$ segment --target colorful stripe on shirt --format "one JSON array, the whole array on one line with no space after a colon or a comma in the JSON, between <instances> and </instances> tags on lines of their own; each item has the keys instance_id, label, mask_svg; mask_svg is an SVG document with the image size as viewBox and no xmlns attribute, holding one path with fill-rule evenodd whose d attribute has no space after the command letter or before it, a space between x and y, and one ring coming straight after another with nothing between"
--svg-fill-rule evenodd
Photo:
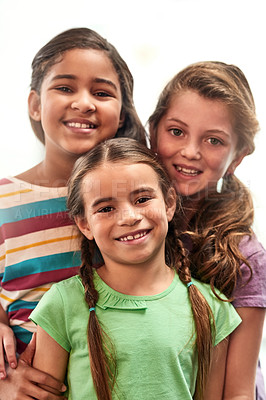
<instances>
[{"instance_id":1,"label":"colorful stripe on shirt","mask_svg":"<svg viewBox=\"0 0 266 400\"><path fill-rule=\"evenodd\" d=\"M30 313L42 296L50 287L52 283L60 281L74 275L78 272L80 261L78 231L68 216L66 209L66 188L48 188L32 185L14 178L0 179L0 276L1 280L0 297L1 304L8 314L12 328L18 340L19 348L23 348L23 344L27 343L34 328L28 317Z\"/></svg>"}]
</instances>

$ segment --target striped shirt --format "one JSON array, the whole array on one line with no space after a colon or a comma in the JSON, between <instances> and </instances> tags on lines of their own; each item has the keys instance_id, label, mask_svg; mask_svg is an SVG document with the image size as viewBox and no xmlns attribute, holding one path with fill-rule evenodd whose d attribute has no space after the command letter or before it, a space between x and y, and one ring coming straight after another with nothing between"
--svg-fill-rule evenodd
<instances>
[{"instance_id":1,"label":"striped shirt","mask_svg":"<svg viewBox=\"0 0 266 400\"><path fill-rule=\"evenodd\" d=\"M8 315L11 326L16 336L19 354L24 349L36 327L28 318L31 312L35 307L44 293L51 287L52 283L60 281L76 274L80 264L80 257L78 235L77 229L67 215L66 206L66 187L56 188L50 188L33 185L12 177L0 180L0 303Z\"/></svg>"}]
</instances>

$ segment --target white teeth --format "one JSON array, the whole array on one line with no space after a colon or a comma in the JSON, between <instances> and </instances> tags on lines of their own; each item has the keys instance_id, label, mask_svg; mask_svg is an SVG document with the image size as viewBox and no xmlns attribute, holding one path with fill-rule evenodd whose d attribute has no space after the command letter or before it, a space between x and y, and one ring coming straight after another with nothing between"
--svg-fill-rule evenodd
<instances>
[{"instance_id":1,"label":"white teeth","mask_svg":"<svg viewBox=\"0 0 266 400\"><path fill-rule=\"evenodd\" d=\"M147 233L147 231L141 233L137 233L137 234L133 236L131 235L124 237L119 238L119 241L128 241L132 240L137 239L146 235Z\"/></svg>"},{"instance_id":2,"label":"white teeth","mask_svg":"<svg viewBox=\"0 0 266 400\"><path fill-rule=\"evenodd\" d=\"M74 122L69 122L67 125L70 127L78 128L87 129L91 129L95 128L95 125L93 124L89 124Z\"/></svg>"},{"instance_id":3,"label":"white teeth","mask_svg":"<svg viewBox=\"0 0 266 400\"><path fill-rule=\"evenodd\" d=\"M196 175L199 174L199 171L185 168L178 166L176 167L177 171L182 172L186 174L192 175Z\"/></svg>"}]
</instances>

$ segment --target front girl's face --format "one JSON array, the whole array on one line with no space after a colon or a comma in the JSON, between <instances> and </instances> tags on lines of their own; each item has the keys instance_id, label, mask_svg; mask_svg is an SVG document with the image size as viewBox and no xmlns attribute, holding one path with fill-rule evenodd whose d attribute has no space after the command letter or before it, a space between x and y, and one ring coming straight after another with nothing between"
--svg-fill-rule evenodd
<instances>
[{"instance_id":1,"label":"front girl's face","mask_svg":"<svg viewBox=\"0 0 266 400\"><path fill-rule=\"evenodd\" d=\"M34 90L29 95L29 111L32 118L41 122L45 135L46 151L59 156L63 153L77 155L84 153L106 139L114 137L118 129L122 124L121 112L122 104L121 90L118 76L110 60L103 51L88 49L75 49L67 51L63 56L62 60L51 67L42 83L40 97Z\"/></svg>"},{"instance_id":2,"label":"front girl's face","mask_svg":"<svg viewBox=\"0 0 266 400\"><path fill-rule=\"evenodd\" d=\"M178 193L184 196L192 196L192 198L200 199L207 195L208 191L216 189L217 181L227 173L233 173L235 168L241 161L243 157L237 154L237 137L233 130L232 121L228 108L225 104L217 100L207 99L201 96L196 91L187 90L173 97L169 107L167 111L158 124L156 142L154 148L167 169Z\"/></svg>"},{"instance_id":3,"label":"front girl's face","mask_svg":"<svg viewBox=\"0 0 266 400\"><path fill-rule=\"evenodd\" d=\"M148 262L157 259L164 264L164 243L168 228L168 223L171 219L175 210L175 196L172 189L167 206L158 182L157 175L151 167L145 164L106 163L85 176L82 184L83 198L85 206L85 218L76 220L79 228L90 241L94 238L100 250L106 265L120 264L125 265L148 265Z\"/></svg>"}]
</instances>

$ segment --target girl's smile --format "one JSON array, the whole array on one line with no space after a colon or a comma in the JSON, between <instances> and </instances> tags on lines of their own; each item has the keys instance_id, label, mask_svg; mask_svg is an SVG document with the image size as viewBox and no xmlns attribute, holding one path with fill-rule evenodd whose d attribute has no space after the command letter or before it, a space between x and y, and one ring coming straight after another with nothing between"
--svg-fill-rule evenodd
<instances>
[{"instance_id":1,"label":"girl's smile","mask_svg":"<svg viewBox=\"0 0 266 400\"><path fill-rule=\"evenodd\" d=\"M53 153L57 157L62 157L64 153L76 157L86 152L103 140L114 137L123 120L121 115L122 101L121 90L118 76L109 58L102 51L89 49L73 49L64 53L61 60L52 66L42 82L40 97L35 91L31 92L29 99L29 109L33 119L41 121L45 135L46 148L49 148L49 154Z\"/></svg>"},{"instance_id":2,"label":"girl's smile","mask_svg":"<svg viewBox=\"0 0 266 400\"><path fill-rule=\"evenodd\" d=\"M133 265L148 265L156 260L158 265L164 265L164 241L167 233L168 223L172 217L175 207L175 199L171 207L166 206L163 195L158 183L158 177L152 168L148 165L139 163L130 165L120 162L108 163L88 173L83 180L83 197L85 208L85 218L76 220L80 229L90 240L94 239L100 249L106 265L122 264Z\"/></svg>"},{"instance_id":3,"label":"girl's smile","mask_svg":"<svg viewBox=\"0 0 266 400\"><path fill-rule=\"evenodd\" d=\"M167 112L162 118L158 124L156 150L163 163L166 167L174 183L177 192L185 196L192 196L196 195L200 197L205 194L208 190L216 188L217 181L227 173L233 173L236 167L243 158L236 153L237 143L237 138L233 130L232 119L227 106L223 103L216 100L207 99L192 90L187 90L173 97Z\"/></svg>"},{"instance_id":4,"label":"girl's smile","mask_svg":"<svg viewBox=\"0 0 266 400\"><path fill-rule=\"evenodd\" d=\"M150 230L140 230L142 231L133 232L129 233L118 238L117 240L124 242L130 243L134 243L136 241L140 242L140 239L145 237L149 234Z\"/></svg>"}]
</instances>

